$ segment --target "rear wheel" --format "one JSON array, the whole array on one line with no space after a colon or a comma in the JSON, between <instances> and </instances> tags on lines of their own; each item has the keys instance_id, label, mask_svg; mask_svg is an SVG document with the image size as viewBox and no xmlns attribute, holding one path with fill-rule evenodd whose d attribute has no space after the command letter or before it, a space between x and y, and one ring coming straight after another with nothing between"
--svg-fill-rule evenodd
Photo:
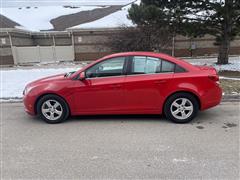
<instances>
[{"instance_id":1,"label":"rear wheel","mask_svg":"<svg viewBox=\"0 0 240 180\"><path fill-rule=\"evenodd\" d=\"M37 112L40 118L44 120L46 122L52 124L59 123L67 119L69 115L69 110L68 106L65 101L65 100L58 96L54 95L48 95L44 96L38 101L37 106Z\"/></svg>"},{"instance_id":2,"label":"rear wheel","mask_svg":"<svg viewBox=\"0 0 240 180\"><path fill-rule=\"evenodd\" d=\"M199 105L197 100L193 95L186 93L176 93L167 99L167 100L164 107L164 112L167 118L176 123L185 123L189 122L195 118L197 114L199 109Z\"/></svg>"}]
</instances>

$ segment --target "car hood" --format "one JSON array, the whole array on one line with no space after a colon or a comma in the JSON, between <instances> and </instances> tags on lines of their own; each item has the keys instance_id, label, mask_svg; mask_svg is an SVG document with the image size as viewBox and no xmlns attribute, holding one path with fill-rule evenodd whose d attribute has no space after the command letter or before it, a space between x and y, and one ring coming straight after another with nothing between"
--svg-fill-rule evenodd
<instances>
[{"instance_id":1,"label":"car hood","mask_svg":"<svg viewBox=\"0 0 240 180\"><path fill-rule=\"evenodd\" d=\"M64 75L66 74L57 74L59 75L55 75L42 78L34 81L28 84L28 86L33 85L39 84L47 82L51 82L61 80L67 79L66 78Z\"/></svg>"}]
</instances>

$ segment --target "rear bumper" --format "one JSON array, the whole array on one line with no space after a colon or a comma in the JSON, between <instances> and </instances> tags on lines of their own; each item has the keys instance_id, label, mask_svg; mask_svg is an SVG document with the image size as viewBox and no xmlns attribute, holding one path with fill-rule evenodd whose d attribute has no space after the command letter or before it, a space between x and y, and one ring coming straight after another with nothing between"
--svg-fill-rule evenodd
<instances>
[{"instance_id":1,"label":"rear bumper","mask_svg":"<svg viewBox=\"0 0 240 180\"><path fill-rule=\"evenodd\" d=\"M217 105L220 104L222 97L222 90L217 84L216 87L212 88L213 89L208 89L201 98L202 100L201 106L201 110L203 110L208 109Z\"/></svg>"}]
</instances>

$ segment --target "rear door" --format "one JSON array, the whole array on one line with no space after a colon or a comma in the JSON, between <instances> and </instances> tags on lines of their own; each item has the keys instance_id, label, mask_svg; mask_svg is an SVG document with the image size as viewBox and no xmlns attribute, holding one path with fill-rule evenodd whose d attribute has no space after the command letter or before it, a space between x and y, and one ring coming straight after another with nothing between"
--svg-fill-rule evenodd
<instances>
[{"instance_id":1,"label":"rear door","mask_svg":"<svg viewBox=\"0 0 240 180\"><path fill-rule=\"evenodd\" d=\"M126 105L127 109L134 112L139 113L147 111L155 111L161 109L164 98L164 95L168 89L168 85L174 80L172 80L175 64L167 61L162 61L160 58L141 56L133 56L129 58L129 65L128 74L125 79L126 99Z\"/></svg>"}]
</instances>

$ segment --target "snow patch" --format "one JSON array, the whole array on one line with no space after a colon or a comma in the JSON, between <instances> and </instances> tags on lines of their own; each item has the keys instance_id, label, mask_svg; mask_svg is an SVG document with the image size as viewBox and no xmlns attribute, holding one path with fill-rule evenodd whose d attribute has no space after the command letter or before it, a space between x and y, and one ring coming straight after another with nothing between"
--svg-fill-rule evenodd
<instances>
[{"instance_id":1,"label":"snow patch","mask_svg":"<svg viewBox=\"0 0 240 180\"><path fill-rule=\"evenodd\" d=\"M190 58L192 59L188 58L182 58L185 60L190 63L194 65L203 65L210 66L214 67L217 71L240 71L240 57L230 57L229 60L229 64L219 65L221 64L216 64L217 60L217 58Z\"/></svg>"},{"instance_id":2,"label":"snow patch","mask_svg":"<svg viewBox=\"0 0 240 180\"><path fill-rule=\"evenodd\" d=\"M0 73L1 78L0 95L0 99L8 99L10 98L15 99L22 98L22 94L24 89L27 84L35 80L48 76L65 73L78 70L81 69L78 67L74 67L70 68L50 69L27 69L7 70L1 70Z\"/></svg>"},{"instance_id":3,"label":"snow patch","mask_svg":"<svg viewBox=\"0 0 240 180\"><path fill-rule=\"evenodd\" d=\"M69 28L70 29L83 29L100 28L115 28L125 26L125 27L129 27L134 26L134 25L130 19L128 19L128 11L131 7L131 4L128 5L124 7L120 10L104 17L100 19L87 23L82 24ZM138 0L133 3L137 4L140 4L140 0Z\"/></svg>"},{"instance_id":4,"label":"snow patch","mask_svg":"<svg viewBox=\"0 0 240 180\"><path fill-rule=\"evenodd\" d=\"M10 8L1 8L1 14L14 21L21 25L16 27L16 28L34 31L46 30L53 29L53 27L51 23L50 24L50 20L58 17L64 15L72 14L77 13L81 11L85 11L92 10L98 8L103 8L100 6L82 6L74 8L70 8L61 6L41 6L37 7L28 7L18 8L14 7Z\"/></svg>"}]
</instances>

